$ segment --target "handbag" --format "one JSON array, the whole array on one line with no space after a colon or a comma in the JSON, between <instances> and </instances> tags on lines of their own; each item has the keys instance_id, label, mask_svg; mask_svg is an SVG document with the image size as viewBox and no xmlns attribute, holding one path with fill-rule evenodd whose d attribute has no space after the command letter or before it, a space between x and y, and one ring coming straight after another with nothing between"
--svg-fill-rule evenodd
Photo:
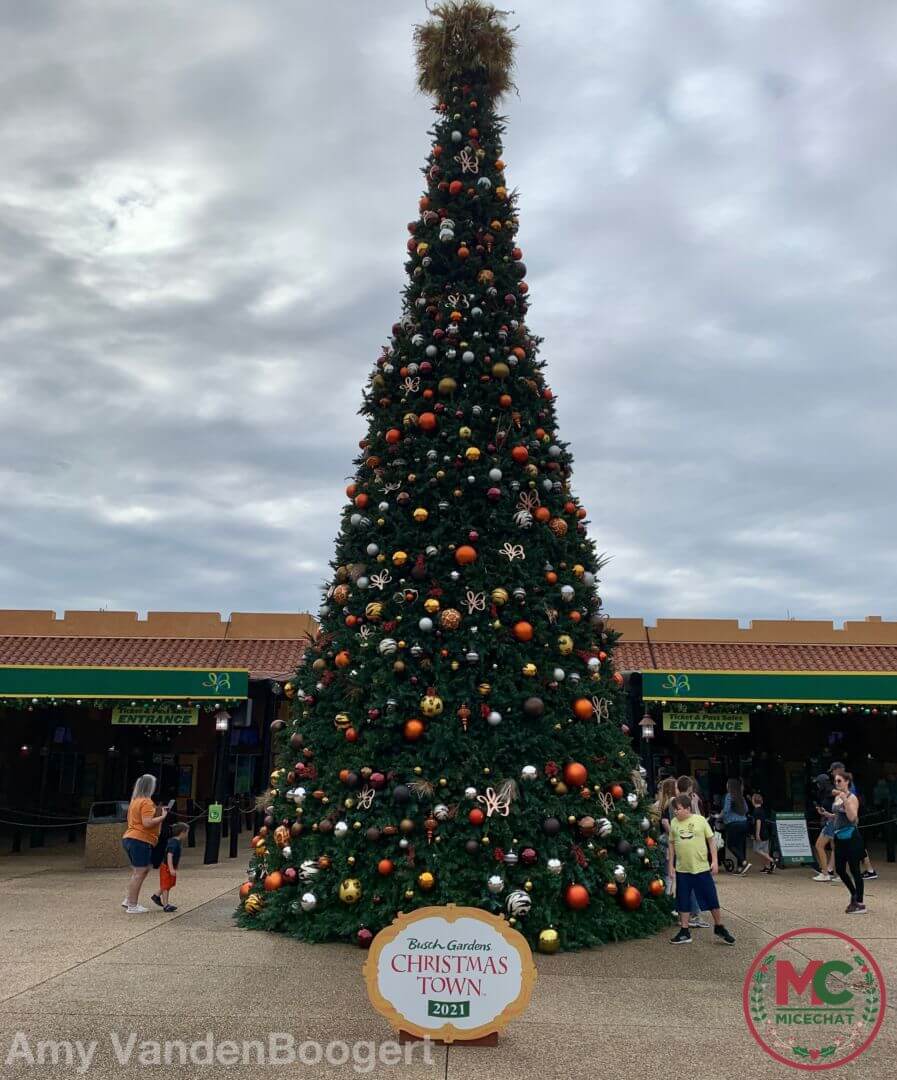
<instances>
[{"instance_id":1,"label":"handbag","mask_svg":"<svg viewBox=\"0 0 897 1080\"><path fill-rule=\"evenodd\" d=\"M851 839L854 835L856 831L856 828L853 824L835 831L835 838L843 841Z\"/></svg>"}]
</instances>

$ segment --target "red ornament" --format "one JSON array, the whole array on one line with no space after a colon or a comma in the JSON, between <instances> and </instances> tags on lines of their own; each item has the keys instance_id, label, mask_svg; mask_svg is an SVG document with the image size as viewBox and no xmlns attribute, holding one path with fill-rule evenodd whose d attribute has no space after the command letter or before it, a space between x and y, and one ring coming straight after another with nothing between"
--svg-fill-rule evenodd
<instances>
[{"instance_id":1,"label":"red ornament","mask_svg":"<svg viewBox=\"0 0 897 1080\"><path fill-rule=\"evenodd\" d=\"M345 729L344 734L346 741L353 743L357 742L358 738L358 733L356 729L351 727Z\"/></svg>"},{"instance_id":2,"label":"red ornament","mask_svg":"<svg viewBox=\"0 0 897 1080\"><path fill-rule=\"evenodd\" d=\"M474 808L469 811L468 818L469 822L475 826L481 826L485 820L485 815L484 811L478 808Z\"/></svg>"},{"instance_id":3,"label":"red ornament","mask_svg":"<svg viewBox=\"0 0 897 1080\"><path fill-rule=\"evenodd\" d=\"M564 781L572 787L580 787L586 783L588 776L587 768L583 764L576 762L570 762L564 768Z\"/></svg>"},{"instance_id":4,"label":"red ornament","mask_svg":"<svg viewBox=\"0 0 897 1080\"><path fill-rule=\"evenodd\" d=\"M402 433L399 429L394 428L387 430L385 438L388 444L392 445L396 444L400 441Z\"/></svg>"},{"instance_id":5,"label":"red ornament","mask_svg":"<svg viewBox=\"0 0 897 1080\"><path fill-rule=\"evenodd\" d=\"M449 190L450 194L455 195L460 194L463 190L464 186L463 182L457 180L453 180L449 185Z\"/></svg>"},{"instance_id":6,"label":"red ornament","mask_svg":"<svg viewBox=\"0 0 897 1080\"><path fill-rule=\"evenodd\" d=\"M582 910L589 906L590 896L588 891L584 886L576 884L572 884L567 887L565 894L565 901L568 907L574 910Z\"/></svg>"},{"instance_id":7,"label":"red ornament","mask_svg":"<svg viewBox=\"0 0 897 1080\"><path fill-rule=\"evenodd\" d=\"M421 430L429 432L435 430L437 425L437 419L434 413L426 412L420 415L418 423Z\"/></svg>"},{"instance_id":8,"label":"red ornament","mask_svg":"<svg viewBox=\"0 0 897 1080\"><path fill-rule=\"evenodd\" d=\"M384 858L378 862L378 873L383 876L390 876L394 871L395 867L393 861L387 858Z\"/></svg>"},{"instance_id":9,"label":"red ornament","mask_svg":"<svg viewBox=\"0 0 897 1080\"><path fill-rule=\"evenodd\" d=\"M527 448L521 445L518 445L513 448L511 452L512 459L518 464L523 464L527 462L529 456Z\"/></svg>"},{"instance_id":10,"label":"red ornament","mask_svg":"<svg viewBox=\"0 0 897 1080\"><path fill-rule=\"evenodd\" d=\"M359 946L364 949L368 949L372 943L374 935L369 929L363 927L358 930L356 937Z\"/></svg>"},{"instance_id":11,"label":"red ornament","mask_svg":"<svg viewBox=\"0 0 897 1080\"><path fill-rule=\"evenodd\" d=\"M621 895L621 904L626 910L633 911L638 909L641 905L643 898L641 892L633 886L628 886Z\"/></svg>"},{"instance_id":12,"label":"red ornament","mask_svg":"<svg viewBox=\"0 0 897 1080\"><path fill-rule=\"evenodd\" d=\"M649 886L649 892L652 897L659 897L664 893L665 889L664 882L660 879L653 879Z\"/></svg>"},{"instance_id":13,"label":"red ornament","mask_svg":"<svg viewBox=\"0 0 897 1080\"><path fill-rule=\"evenodd\" d=\"M532 625L524 619L514 624L513 629L514 636L518 641L527 642L532 640L534 632Z\"/></svg>"},{"instance_id":14,"label":"red ornament","mask_svg":"<svg viewBox=\"0 0 897 1080\"><path fill-rule=\"evenodd\" d=\"M624 794L624 790L620 784L615 784L610 787L610 792L613 798L616 800L623 798Z\"/></svg>"},{"instance_id":15,"label":"red ornament","mask_svg":"<svg viewBox=\"0 0 897 1080\"><path fill-rule=\"evenodd\" d=\"M287 867L283 872L284 879L286 884L291 885L296 883L298 875L297 870L293 867Z\"/></svg>"}]
</instances>

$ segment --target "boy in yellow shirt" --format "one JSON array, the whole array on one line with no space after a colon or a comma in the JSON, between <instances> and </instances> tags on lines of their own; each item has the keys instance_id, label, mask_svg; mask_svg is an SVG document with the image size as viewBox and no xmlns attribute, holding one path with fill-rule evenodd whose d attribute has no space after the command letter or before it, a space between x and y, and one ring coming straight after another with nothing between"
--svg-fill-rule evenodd
<instances>
[{"instance_id":1,"label":"boy in yellow shirt","mask_svg":"<svg viewBox=\"0 0 897 1080\"><path fill-rule=\"evenodd\" d=\"M680 929L670 942L674 944L686 944L692 941L689 923L692 901L696 899L699 910L709 910L714 921L714 935L728 945L735 945L735 938L723 925L714 878L718 872L717 850L710 825L702 815L693 813L691 799L689 795L679 795L672 802L674 815L669 834L669 870L671 878L674 870L676 877L676 903L680 921Z\"/></svg>"}]
</instances>

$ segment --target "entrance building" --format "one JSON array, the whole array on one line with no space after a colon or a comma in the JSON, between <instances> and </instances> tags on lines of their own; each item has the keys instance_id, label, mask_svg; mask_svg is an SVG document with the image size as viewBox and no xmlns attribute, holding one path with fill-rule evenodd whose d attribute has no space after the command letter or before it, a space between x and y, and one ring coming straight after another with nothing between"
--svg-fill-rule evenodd
<instances>
[{"instance_id":1,"label":"entrance building","mask_svg":"<svg viewBox=\"0 0 897 1080\"><path fill-rule=\"evenodd\" d=\"M842 761L855 776L866 814L897 807L897 624L872 617L839 627L824 621L755 621L743 629L736 620L661 619L651 628L638 619L613 619L612 628L622 636L614 654L618 669L628 673L634 724L643 713L653 721L654 738L642 748L655 776L693 774L713 806L722 802L728 777L742 778L747 790L760 790L772 810L801 812L816 802L814 778L827 770L832 761Z\"/></svg>"},{"instance_id":2,"label":"entrance building","mask_svg":"<svg viewBox=\"0 0 897 1080\"><path fill-rule=\"evenodd\" d=\"M6 611L0 611L0 818L8 823L47 826L66 819L83 821L92 803L128 799L135 779L146 771L158 777L157 801L176 799L180 813L233 797L249 800L266 787L270 760L270 724L285 707L284 684L297 670L308 634L316 630L315 620L306 614L234 614L226 620L216 613L150 613L142 620L133 612L68 612L59 620L52 611Z\"/></svg>"}]
</instances>

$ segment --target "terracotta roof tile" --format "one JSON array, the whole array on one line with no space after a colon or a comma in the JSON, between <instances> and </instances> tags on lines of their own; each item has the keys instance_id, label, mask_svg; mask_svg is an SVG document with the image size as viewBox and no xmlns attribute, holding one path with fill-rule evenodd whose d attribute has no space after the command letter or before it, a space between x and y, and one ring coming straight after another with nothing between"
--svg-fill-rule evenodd
<instances>
[{"instance_id":1,"label":"terracotta roof tile","mask_svg":"<svg viewBox=\"0 0 897 1080\"><path fill-rule=\"evenodd\" d=\"M616 668L625 671L667 670L778 671L854 671L858 672L897 671L897 646L881 645L870 646L814 645L752 643L659 643L629 642L623 641L617 644L614 654Z\"/></svg>"},{"instance_id":2,"label":"terracotta roof tile","mask_svg":"<svg viewBox=\"0 0 897 1080\"><path fill-rule=\"evenodd\" d=\"M304 640L257 640L119 638L90 638L43 636L0 636L0 664L106 667L202 667L249 670L251 679L286 678L297 670L305 645Z\"/></svg>"}]
</instances>

